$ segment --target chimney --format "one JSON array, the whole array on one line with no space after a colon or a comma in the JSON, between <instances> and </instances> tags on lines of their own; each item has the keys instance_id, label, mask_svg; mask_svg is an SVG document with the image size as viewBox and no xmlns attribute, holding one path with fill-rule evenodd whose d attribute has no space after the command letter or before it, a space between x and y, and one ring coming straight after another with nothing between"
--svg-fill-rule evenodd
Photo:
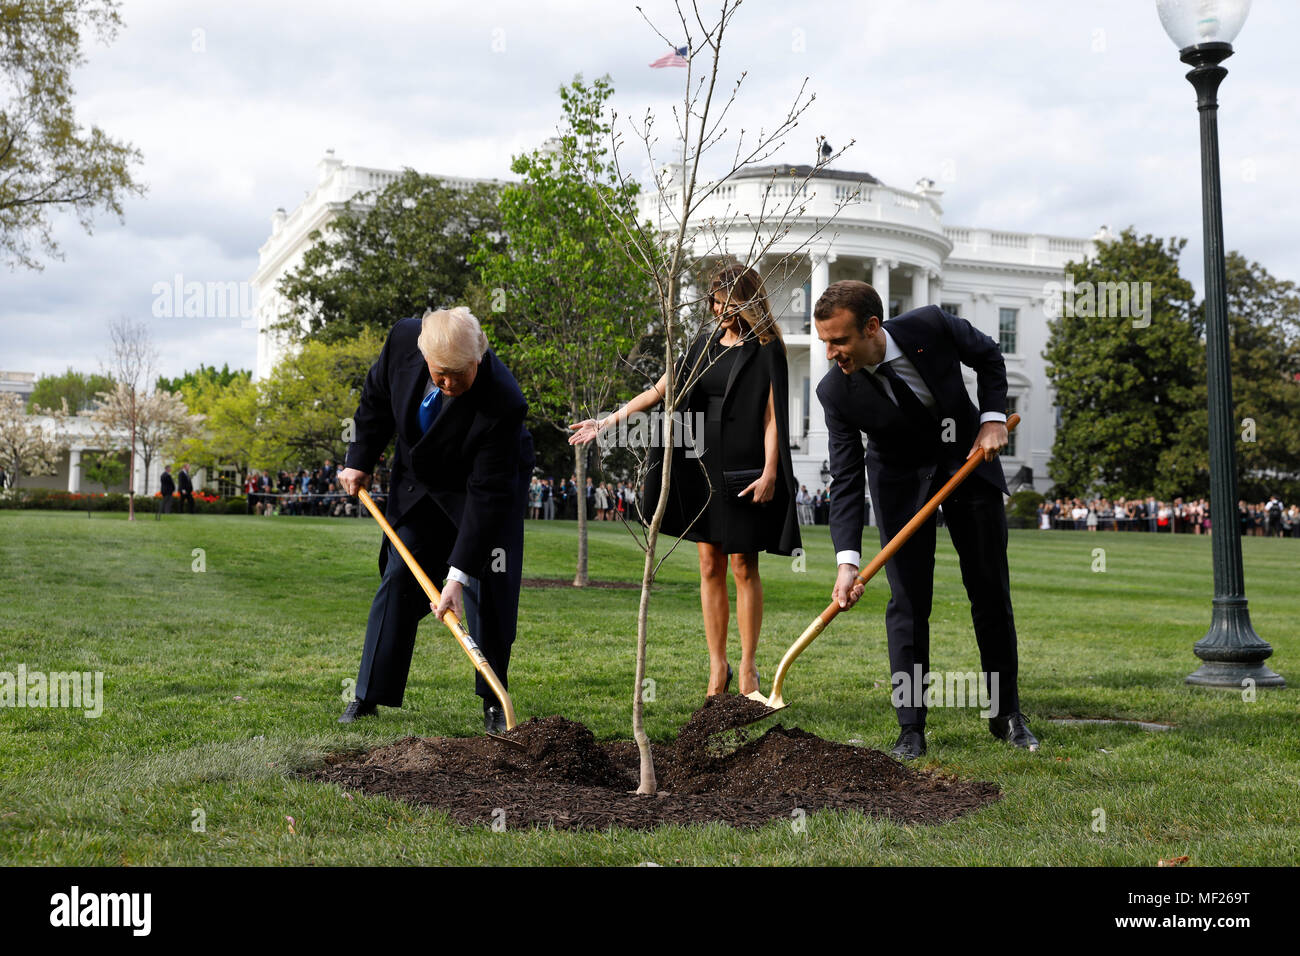
<instances>
[{"instance_id":1,"label":"chimney","mask_svg":"<svg viewBox=\"0 0 1300 956\"><path fill-rule=\"evenodd\" d=\"M331 148L326 150L323 158L319 161L318 166L319 177L318 182L323 184L343 163L335 157L334 149Z\"/></svg>"}]
</instances>

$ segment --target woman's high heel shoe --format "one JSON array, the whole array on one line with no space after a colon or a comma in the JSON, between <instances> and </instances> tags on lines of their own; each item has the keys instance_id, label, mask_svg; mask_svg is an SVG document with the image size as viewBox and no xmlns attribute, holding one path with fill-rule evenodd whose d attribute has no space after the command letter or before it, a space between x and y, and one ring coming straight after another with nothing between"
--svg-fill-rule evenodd
<instances>
[{"instance_id":1,"label":"woman's high heel shoe","mask_svg":"<svg viewBox=\"0 0 1300 956\"><path fill-rule=\"evenodd\" d=\"M726 681L724 687L723 694L729 693L730 686L733 676L732 666L728 665Z\"/></svg>"}]
</instances>

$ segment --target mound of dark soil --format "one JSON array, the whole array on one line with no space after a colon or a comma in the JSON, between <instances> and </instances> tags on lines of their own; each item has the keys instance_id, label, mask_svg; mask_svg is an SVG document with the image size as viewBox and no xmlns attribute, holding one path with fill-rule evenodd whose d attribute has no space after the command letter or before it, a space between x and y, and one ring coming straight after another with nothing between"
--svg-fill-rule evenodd
<instances>
[{"instance_id":1,"label":"mound of dark soil","mask_svg":"<svg viewBox=\"0 0 1300 956\"><path fill-rule=\"evenodd\" d=\"M706 699L704 703L679 730L675 747L680 759L699 765L706 763L722 749L733 743L742 743L751 736L746 726L776 712L763 703L739 695L721 694Z\"/></svg>"},{"instance_id":2,"label":"mound of dark soil","mask_svg":"<svg viewBox=\"0 0 1300 956\"><path fill-rule=\"evenodd\" d=\"M587 727L558 716L530 719L507 734L514 744L490 738L406 738L361 755L334 755L308 777L349 789L434 806L463 824L503 824L508 828L538 825L560 829L651 828L666 824L725 822L735 826L757 826L775 819L791 820L793 810L852 809L910 823L939 823L999 799L999 789L991 783L961 780L907 767L878 751L831 742L801 730L777 725L751 741L736 724L768 712L764 705L738 696L713 697L683 726L674 745L653 747L659 793L653 797L635 795L639 774L639 754L633 742L597 743ZM736 749L716 745L719 737L729 737Z\"/></svg>"}]
</instances>

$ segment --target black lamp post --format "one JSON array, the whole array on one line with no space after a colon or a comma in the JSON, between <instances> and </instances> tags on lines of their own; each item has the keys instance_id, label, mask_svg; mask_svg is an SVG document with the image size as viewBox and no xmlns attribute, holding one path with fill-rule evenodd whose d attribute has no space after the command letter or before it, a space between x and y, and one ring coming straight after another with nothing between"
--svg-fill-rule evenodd
<instances>
[{"instance_id":1,"label":"black lamp post","mask_svg":"<svg viewBox=\"0 0 1300 956\"><path fill-rule=\"evenodd\" d=\"M1233 53L1231 42L1243 26L1251 0L1157 0L1157 9L1164 28L1179 49L1181 60L1193 68L1186 74L1197 93L1200 128L1207 356L1212 553L1215 589L1210 630L1193 647L1203 664L1184 680L1191 684L1240 688L1252 681L1255 686L1284 686L1284 679L1262 663L1273 653L1270 645L1256 634L1251 625L1245 592L1237 504L1237 489L1228 329L1217 123L1217 89L1228 71L1219 64Z\"/></svg>"}]
</instances>

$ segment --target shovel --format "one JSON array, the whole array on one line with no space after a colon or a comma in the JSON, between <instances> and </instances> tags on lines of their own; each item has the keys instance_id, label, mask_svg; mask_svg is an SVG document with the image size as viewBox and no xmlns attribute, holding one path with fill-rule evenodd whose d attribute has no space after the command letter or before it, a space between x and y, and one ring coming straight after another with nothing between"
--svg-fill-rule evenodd
<instances>
[{"instance_id":1,"label":"shovel","mask_svg":"<svg viewBox=\"0 0 1300 956\"><path fill-rule=\"evenodd\" d=\"M475 668L488 684L503 707L507 730L513 730L516 725L516 717L511 699L479 647L453 611L449 609L440 617L472 662ZM374 502L366 489L359 488L356 495L379 524L390 542L401 557L432 603L436 605L441 599L440 592L418 563Z\"/></svg>"},{"instance_id":2,"label":"shovel","mask_svg":"<svg viewBox=\"0 0 1300 956\"><path fill-rule=\"evenodd\" d=\"M855 582L865 585L934 513L942 502L984 461L983 451L975 451L966 462L897 534L893 536L870 563L859 571ZM787 706L783 698L783 686L786 675L793 662L822 632L842 610L837 601L833 602L813 621L783 656L774 678L771 697L765 697L757 690L745 696L765 704L774 712ZM1006 422L1008 431L1014 430L1021 420L1018 414L1011 414ZM760 720L771 714L764 714L754 719Z\"/></svg>"}]
</instances>

